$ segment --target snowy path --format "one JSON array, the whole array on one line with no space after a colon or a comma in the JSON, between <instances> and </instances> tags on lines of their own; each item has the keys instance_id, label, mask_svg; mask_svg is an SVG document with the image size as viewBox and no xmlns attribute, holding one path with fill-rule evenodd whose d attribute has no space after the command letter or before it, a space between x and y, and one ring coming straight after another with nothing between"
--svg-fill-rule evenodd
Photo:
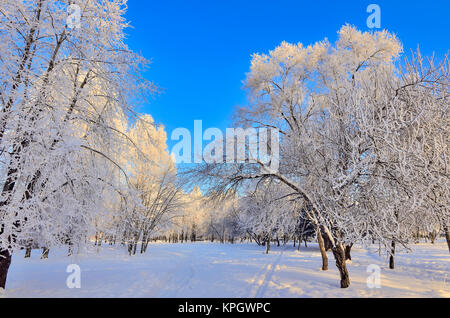
<instances>
[{"instance_id":1,"label":"snowy path","mask_svg":"<svg viewBox=\"0 0 450 318\"><path fill-rule=\"evenodd\" d=\"M279 268L278 264L280 263L281 259L286 248L282 249L275 260L275 261L269 264L263 268L261 272L256 275L254 281L254 291L251 292L250 295L251 298L260 298L264 297L266 290L272 279L274 272Z\"/></svg>"},{"instance_id":2,"label":"snowy path","mask_svg":"<svg viewBox=\"0 0 450 318\"><path fill-rule=\"evenodd\" d=\"M339 277L330 253L330 270L326 272L321 271L321 259L317 244L311 244L299 252L291 245L284 247L273 247L268 256L264 253L264 248L252 244L218 244L206 243L184 244L150 244L147 254L129 257L124 249L105 247L98 253L91 251L78 256L70 257L65 256L65 250L52 250L48 260L40 260L40 251L34 250L31 259L23 259L23 253L14 254L7 284L7 291L0 294L7 297L251 297L439 297L450 297L450 257L445 242L438 243L413 245L414 253L399 252L396 260L397 268L393 271L388 269L386 256L380 257L374 247L370 252L366 249L354 248L353 261L348 264L352 285L348 290L339 289ZM81 269L81 289L67 289L66 284L66 267L70 264L78 264ZM366 282L368 275L366 269L371 263L381 266L381 289L368 289Z\"/></svg>"}]
</instances>

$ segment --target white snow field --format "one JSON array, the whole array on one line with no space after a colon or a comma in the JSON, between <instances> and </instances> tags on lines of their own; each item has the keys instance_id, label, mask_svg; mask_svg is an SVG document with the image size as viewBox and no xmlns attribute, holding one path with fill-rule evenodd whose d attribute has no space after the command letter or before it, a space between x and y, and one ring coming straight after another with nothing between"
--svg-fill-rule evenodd
<instances>
[{"instance_id":1,"label":"white snow field","mask_svg":"<svg viewBox=\"0 0 450 318\"><path fill-rule=\"evenodd\" d=\"M353 261L348 264L352 284L349 289L339 289L339 278L331 253L329 253L330 270L326 272L321 271L321 259L317 244L310 244L306 250L304 245L299 253L291 244L285 247L273 247L269 255L264 254L264 248L253 244L216 244L212 243L166 244L159 243L150 245L146 254L128 257L125 248L104 246L99 253L92 251L73 257L65 257L66 249L51 250L49 259L40 261L40 250L34 250L31 259L23 259L23 252L14 254L7 282L7 290L0 292L0 297L185 297L189 298L202 297L335 297L450 297L450 256L445 242L440 242L433 245L424 243L413 245L413 253L399 252L396 258L396 270L388 269L386 256L380 257L375 247L370 253L367 249L354 248L352 253ZM66 280L69 275L65 270L69 264L78 264L81 269L81 289L69 289L66 285ZM381 289L371 289L367 287L367 267L370 263L381 266Z\"/></svg>"}]
</instances>

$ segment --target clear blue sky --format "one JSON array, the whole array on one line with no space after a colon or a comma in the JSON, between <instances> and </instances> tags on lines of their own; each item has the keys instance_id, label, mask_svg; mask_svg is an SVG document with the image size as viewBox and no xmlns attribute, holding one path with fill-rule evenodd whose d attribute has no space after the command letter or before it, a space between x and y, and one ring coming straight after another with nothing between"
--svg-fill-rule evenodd
<instances>
[{"instance_id":1,"label":"clear blue sky","mask_svg":"<svg viewBox=\"0 0 450 318\"><path fill-rule=\"evenodd\" d=\"M133 27L127 31L129 35L128 45L153 62L146 76L166 91L139 111L152 114L156 121L165 125L170 137L170 132L177 127L192 129L194 120L202 118L204 127L217 127L222 129L227 128L234 106L245 104L245 94L242 89L242 82L249 68L251 53L265 53L284 41L309 44L327 37L333 43L336 38L336 33L344 23L349 23L367 31L366 20L369 15L365 10L370 3L380 4L382 27L396 33L407 49L415 49L419 43L423 54L430 54L434 51L441 57L450 48L450 0L409 1L349 0L345 1L323 0L188 0L129 0L127 16Z\"/></svg>"}]
</instances>

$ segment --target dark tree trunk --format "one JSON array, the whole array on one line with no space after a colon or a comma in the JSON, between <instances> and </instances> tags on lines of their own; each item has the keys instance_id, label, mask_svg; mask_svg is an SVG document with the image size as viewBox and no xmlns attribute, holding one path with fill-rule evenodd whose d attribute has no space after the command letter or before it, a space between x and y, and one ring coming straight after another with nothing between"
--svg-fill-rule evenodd
<instances>
[{"instance_id":1,"label":"dark tree trunk","mask_svg":"<svg viewBox=\"0 0 450 318\"><path fill-rule=\"evenodd\" d=\"M351 249L353 245L353 243L349 245L346 245L345 248L345 260L351 260Z\"/></svg>"},{"instance_id":2,"label":"dark tree trunk","mask_svg":"<svg viewBox=\"0 0 450 318\"><path fill-rule=\"evenodd\" d=\"M340 274L341 282L340 280L341 288L348 288L350 285L350 280L348 271L346 267L345 258L345 250L342 244L339 243L331 249L335 258L336 263L336 267L338 268Z\"/></svg>"},{"instance_id":3,"label":"dark tree trunk","mask_svg":"<svg viewBox=\"0 0 450 318\"><path fill-rule=\"evenodd\" d=\"M45 247L44 246L42 254L41 259L48 259L49 251L49 249Z\"/></svg>"},{"instance_id":4,"label":"dark tree trunk","mask_svg":"<svg viewBox=\"0 0 450 318\"><path fill-rule=\"evenodd\" d=\"M432 244L435 244L436 234L434 231L432 232L430 232L429 236Z\"/></svg>"},{"instance_id":5,"label":"dark tree trunk","mask_svg":"<svg viewBox=\"0 0 450 318\"><path fill-rule=\"evenodd\" d=\"M447 225L444 225L444 228L443 226L445 234L447 243L449 250L450 253L450 233L449 229Z\"/></svg>"},{"instance_id":6,"label":"dark tree trunk","mask_svg":"<svg viewBox=\"0 0 450 318\"><path fill-rule=\"evenodd\" d=\"M391 253L389 263L389 268L391 269L395 269L395 261L394 263L395 249L396 245L394 239L392 242L391 249Z\"/></svg>"},{"instance_id":7,"label":"dark tree trunk","mask_svg":"<svg viewBox=\"0 0 450 318\"><path fill-rule=\"evenodd\" d=\"M270 250L270 238L271 240L270 236L267 240L266 247L266 254L268 254Z\"/></svg>"},{"instance_id":8,"label":"dark tree trunk","mask_svg":"<svg viewBox=\"0 0 450 318\"><path fill-rule=\"evenodd\" d=\"M146 253L148 247L149 241L146 241L143 246L143 251L140 252L142 253Z\"/></svg>"},{"instance_id":9,"label":"dark tree trunk","mask_svg":"<svg viewBox=\"0 0 450 318\"><path fill-rule=\"evenodd\" d=\"M5 289L7 276L9 267L11 263L11 253L7 250L2 250L4 251L0 251L0 288L1 288Z\"/></svg>"},{"instance_id":10,"label":"dark tree trunk","mask_svg":"<svg viewBox=\"0 0 450 318\"><path fill-rule=\"evenodd\" d=\"M320 229L317 229L317 238L319 245L320 250L322 258L322 269L323 271L327 271L328 269L328 259L325 248L323 237L321 233ZM299 244L300 246L300 241Z\"/></svg>"},{"instance_id":11,"label":"dark tree trunk","mask_svg":"<svg viewBox=\"0 0 450 318\"><path fill-rule=\"evenodd\" d=\"M325 251L329 251L332 250L333 246L331 239L326 235L323 235L324 245ZM324 230L322 226L321 229L322 233L324 233Z\"/></svg>"},{"instance_id":12,"label":"dark tree trunk","mask_svg":"<svg viewBox=\"0 0 450 318\"><path fill-rule=\"evenodd\" d=\"M148 242L147 237L148 234L144 231L143 236L141 243L141 248L140 252L141 254L145 253L146 250L147 240Z\"/></svg>"},{"instance_id":13,"label":"dark tree trunk","mask_svg":"<svg viewBox=\"0 0 450 318\"><path fill-rule=\"evenodd\" d=\"M306 218L303 223L302 229L299 237L298 247L298 251L300 251L300 246L303 239L303 237L306 225ZM293 242L295 243L295 241ZM295 244L293 245L295 246Z\"/></svg>"},{"instance_id":14,"label":"dark tree trunk","mask_svg":"<svg viewBox=\"0 0 450 318\"><path fill-rule=\"evenodd\" d=\"M31 257L31 253L32 251L31 247L27 247L26 249L24 258L29 258Z\"/></svg>"}]
</instances>

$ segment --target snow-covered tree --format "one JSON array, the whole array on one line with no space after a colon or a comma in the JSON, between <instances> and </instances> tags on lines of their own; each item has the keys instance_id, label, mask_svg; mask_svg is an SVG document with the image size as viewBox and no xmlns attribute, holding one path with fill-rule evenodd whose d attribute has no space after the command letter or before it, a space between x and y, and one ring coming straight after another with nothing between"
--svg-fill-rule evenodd
<instances>
[{"instance_id":1,"label":"snow-covered tree","mask_svg":"<svg viewBox=\"0 0 450 318\"><path fill-rule=\"evenodd\" d=\"M130 176L130 181L141 200L139 205L134 208L129 215L125 215L118 223L125 226L126 239L129 245L129 252L135 254L138 242L142 241L141 253L145 252L150 239L160 231L164 231L171 227L173 219L180 216L180 210L183 196L183 192L177 179L175 164L167 149L167 137L163 126L157 127L150 115L144 115L129 130L129 136L133 145L124 157L127 172Z\"/></svg>"},{"instance_id":2,"label":"snow-covered tree","mask_svg":"<svg viewBox=\"0 0 450 318\"><path fill-rule=\"evenodd\" d=\"M239 208L239 199L236 193L230 193L227 198L218 204L215 200L207 197L203 199L208 207L206 215L207 216L206 225L206 234L212 242L216 239L225 244L227 240L232 243L236 240L234 239L241 237L246 233L242 231L239 222L241 211Z\"/></svg>"},{"instance_id":3,"label":"snow-covered tree","mask_svg":"<svg viewBox=\"0 0 450 318\"><path fill-rule=\"evenodd\" d=\"M298 202L310 221L322 234L331 247L341 278L341 287L346 288L351 284L346 266L346 247L356 243L369 243L377 239L393 254L395 243L408 244L403 232L405 222L427 202L437 201L434 211L443 217L444 223L448 221L448 195L440 195L448 192L448 175L446 161L448 154L448 69L447 60L435 67L431 62L427 67L420 62L404 68L399 60L403 47L396 37L388 32L361 32L348 25L341 28L337 42L332 44L325 40L307 47L300 44L283 43L268 54L255 54L246 80L251 105L239 109L236 114L236 124L245 127L261 127L279 130L280 136L280 169L275 171L262 162L243 164L207 164L193 171L201 180L215 179L214 191L224 192L252 181L277 180L296 193ZM438 196L432 196L432 186L439 187Z\"/></svg>"},{"instance_id":4,"label":"snow-covered tree","mask_svg":"<svg viewBox=\"0 0 450 318\"><path fill-rule=\"evenodd\" d=\"M130 147L130 139L120 126L127 127L126 121L135 115L133 111L134 105L149 92L153 90L153 85L141 78L140 74L147 61L129 50L124 42L125 36L124 30L128 25L124 18L126 1L116 0L56 1L52 0L4 0L0 5L0 98L0 137L2 188L0 198L0 287L4 287L12 252L28 246L30 242L47 248L67 242L74 245L84 242L85 238L90 236L97 226L106 226L103 221L121 205L122 210L137 204L139 200L119 159L122 152ZM68 4L78 5L82 11L78 26L68 25Z\"/></svg>"},{"instance_id":5,"label":"snow-covered tree","mask_svg":"<svg viewBox=\"0 0 450 318\"><path fill-rule=\"evenodd\" d=\"M294 232L297 222L298 212L294 203L288 198L292 191L277 180L267 180L261 184L258 184L255 190L251 192L240 200L240 205L239 224L243 231L257 240L261 237L266 246L266 254L270 249L270 244L271 240Z\"/></svg>"}]
</instances>

